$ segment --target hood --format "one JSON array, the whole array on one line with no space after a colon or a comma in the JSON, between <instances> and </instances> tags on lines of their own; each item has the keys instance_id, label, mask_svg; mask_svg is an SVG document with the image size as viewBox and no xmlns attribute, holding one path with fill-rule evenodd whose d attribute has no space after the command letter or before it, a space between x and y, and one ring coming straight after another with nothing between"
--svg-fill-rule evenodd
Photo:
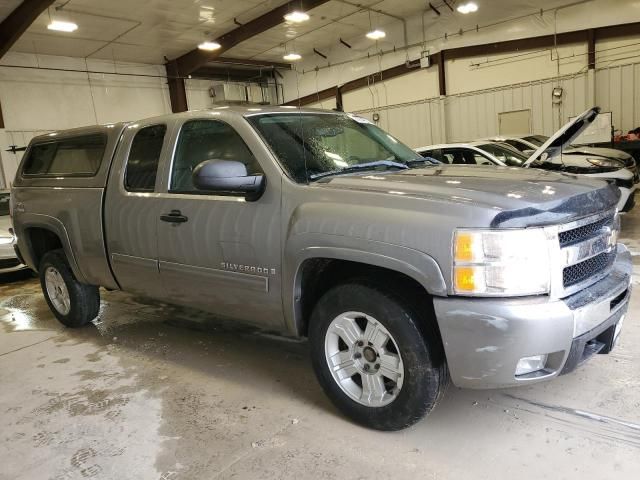
<instances>
[{"instance_id":1,"label":"hood","mask_svg":"<svg viewBox=\"0 0 640 480\"><path fill-rule=\"evenodd\" d=\"M543 153L548 153L548 160L551 160L561 154L565 149L569 147L574 140L595 120L600 111L600 107L593 107L579 115L574 119L567 123L553 135L540 147L532 155L523 166L526 167L535 161L540 159Z\"/></svg>"},{"instance_id":2,"label":"hood","mask_svg":"<svg viewBox=\"0 0 640 480\"><path fill-rule=\"evenodd\" d=\"M566 150L564 154L579 154L620 160L626 164L628 160L634 158L629 153L612 148L592 147L576 146Z\"/></svg>"},{"instance_id":3,"label":"hood","mask_svg":"<svg viewBox=\"0 0 640 480\"><path fill-rule=\"evenodd\" d=\"M320 187L356 191L373 192L405 198L417 198L444 203L469 205L469 215L472 208L485 208L497 213L496 218L526 218L528 224L540 224L567 221L570 217L587 215L614 207L618 200L619 192L615 186L600 180L550 172L537 169L524 169L517 167L504 167L469 165L439 165L432 167L419 168L390 173L373 172L329 177L314 184Z\"/></svg>"}]
</instances>

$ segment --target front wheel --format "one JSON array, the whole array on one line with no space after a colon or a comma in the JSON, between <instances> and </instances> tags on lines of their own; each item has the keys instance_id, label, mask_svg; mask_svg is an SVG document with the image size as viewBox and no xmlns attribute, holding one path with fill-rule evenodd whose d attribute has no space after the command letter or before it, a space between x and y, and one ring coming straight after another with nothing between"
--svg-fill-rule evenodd
<instances>
[{"instance_id":1,"label":"front wheel","mask_svg":"<svg viewBox=\"0 0 640 480\"><path fill-rule=\"evenodd\" d=\"M98 316L100 299L98 287L81 283L76 279L67 262L65 254L62 250L54 250L45 253L39 266L39 273L42 290L49 307L59 321L67 327L80 327L89 323Z\"/></svg>"},{"instance_id":2,"label":"front wheel","mask_svg":"<svg viewBox=\"0 0 640 480\"><path fill-rule=\"evenodd\" d=\"M435 354L436 339L423 336L417 311L410 302L379 287L364 283L351 283L337 286L330 290L319 300L312 314L309 334L314 369L321 385L336 406L355 421L369 427L381 430L398 430L412 425L433 409L447 385L448 379L445 362Z\"/></svg>"}]
</instances>

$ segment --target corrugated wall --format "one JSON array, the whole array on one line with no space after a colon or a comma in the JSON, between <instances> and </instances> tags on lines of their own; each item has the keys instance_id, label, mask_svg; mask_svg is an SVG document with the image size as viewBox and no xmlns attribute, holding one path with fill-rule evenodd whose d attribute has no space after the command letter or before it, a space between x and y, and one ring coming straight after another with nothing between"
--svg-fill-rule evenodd
<instances>
[{"instance_id":1,"label":"corrugated wall","mask_svg":"<svg viewBox=\"0 0 640 480\"><path fill-rule=\"evenodd\" d=\"M565 77L559 80L551 79L450 96L445 100L445 115L447 126L447 140L451 142L472 140L498 134L498 113L526 109L531 110L532 132L550 135L571 117L589 108L587 84L587 73L578 75ZM552 89L557 86L562 87L564 92L561 104L552 104Z\"/></svg>"},{"instance_id":2,"label":"corrugated wall","mask_svg":"<svg viewBox=\"0 0 640 480\"><path fill-rule=\"evenodd\" d=\"M441 119L442 100L438 98L409 103L382 107L374 109L361 110L353 112L372 120L374 111L378 113L380 117L378 125L408 145L414 148L444 142L444 130Z\"/></svg>"},{"instance_id":3,"label":"corrugated wall","mask_svg":"<svg viewBox=\"0 0 640 480\"><path fill-rule=\"evenodd\" d=\"M640 126L640 62L631 64L598 69L596 73L596 97L598 105L605 111L612 111L613 127L625 133Z\"/></svg>"}]
</instances>

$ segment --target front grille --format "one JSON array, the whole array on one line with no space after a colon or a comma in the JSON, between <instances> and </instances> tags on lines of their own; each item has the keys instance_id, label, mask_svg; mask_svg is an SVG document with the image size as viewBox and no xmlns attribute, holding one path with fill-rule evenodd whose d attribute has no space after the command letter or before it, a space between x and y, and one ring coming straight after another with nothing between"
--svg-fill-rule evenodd
<instances>
[{"instance_id":1,"label":"front grille","mask_svg":"<svg viewBox=\"0 0 640 480\"><path fill-rule=\"evenodd\" d=\"M611 252L604 252L574 265L563 268L563 285L565 288L582 282L610 267L615 260L616 254L615 250Z\"/></svg>"},{"instance_id":2,"label":"front grille","mask_svg":"<svg viewBox=\"0 0 640 480\"><path fill-rule=\"evenodd\" d=\"M567 246L587 240L594 237L599 234L602 228L612 224L613 218L611 217L605 217L605 218L589 224L570 230L564 231L559 233L559 240L561 248Z\"/></svg>"},{"instance_id":3,"label":"front grille","mask_svg":"<svg viewBox=\"0 0 640 480\"><path fill-rule=\"evenodd\" d=\"M15 267L19 265L20 263L18 259L16 258L10 258L8 259L0 259L0 269L6 269Z\"/></svg>"}]
</instances>

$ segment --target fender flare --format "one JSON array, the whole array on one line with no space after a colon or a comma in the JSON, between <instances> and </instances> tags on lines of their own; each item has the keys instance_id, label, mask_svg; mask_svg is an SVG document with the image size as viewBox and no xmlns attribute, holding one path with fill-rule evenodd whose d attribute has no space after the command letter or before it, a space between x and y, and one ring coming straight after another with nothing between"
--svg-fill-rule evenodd
<instances>
[{"instance_id":1,"label":"fender flare","mask_svg":"<svg viewBox=\"0 0 640 480\"><path fill-rule=\"evenodd\" d=\"M333 246L329 244L320 244L303 246L298 244L306 241L309 235L303 235L292 238L285 254L285 260L283 272L283 303L286 328L292 335L301 336L303 323L300 299L302 295L301 287L302 277L301 272L304 261L315 258L325 258L339 260L350 261L383 268L403 274L418 282L429 294L437 296L447 296L447 286L438 263L429 255L417 250L397 245L349 237L340 236L331 240L338 241L341 246Z\"/></svg>"},{"instance_id":2,"label":"fender flare","mask_svg":"<svg viewBox=\"0 0 640 480\"><path fill-rule=\"evenodd\" d=\"M19 240L24 237L25 233L29 228L41 228L49 231L56 235L61 241L66 258L73 273L79 282L83 283L87 283L86 279L79 267L78 263L73 251L68 233L63 223L58 219L48 215L32 213L21 213L19 222L20 228L18 239L20 251L26 262L36 268L33 255L33 249L30 240ZM23 245L27 249L22 249Z\"/></svg>"}]
</instances>

